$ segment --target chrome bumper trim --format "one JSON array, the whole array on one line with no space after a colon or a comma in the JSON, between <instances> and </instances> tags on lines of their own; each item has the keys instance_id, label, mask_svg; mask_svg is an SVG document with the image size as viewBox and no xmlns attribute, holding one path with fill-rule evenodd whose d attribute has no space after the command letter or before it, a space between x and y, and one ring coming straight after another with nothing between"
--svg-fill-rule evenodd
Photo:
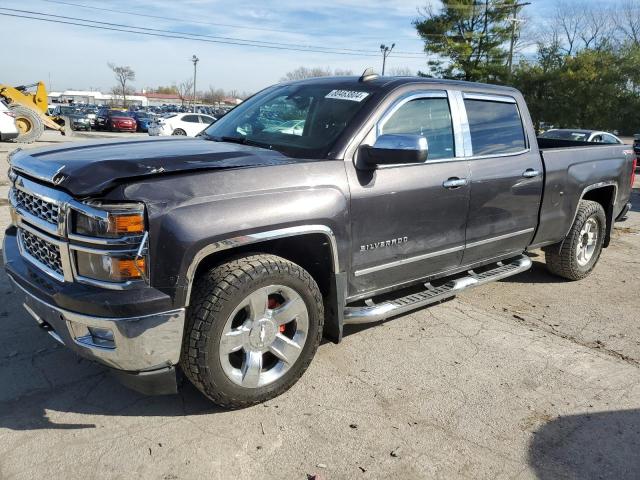
<instances>
[{"instance_id":1,"label":"chrome bumper trim","mask_svg":"<svg viewBox=\"0 0 640 480\"><path fill-rule=\"evenodd\" d=\"M185 321L185 308L136 317L124 318L108 318L91 316L68 311L42 301L26 290L9 275L12 284L16 286L23 295L25 310L56 340L83 357L116 369L133 372L147 371L175 365L179 362ZM89 328L110 330L113 335L113 346L107 346L93 341Z\"/></svg>"}]
</instances>

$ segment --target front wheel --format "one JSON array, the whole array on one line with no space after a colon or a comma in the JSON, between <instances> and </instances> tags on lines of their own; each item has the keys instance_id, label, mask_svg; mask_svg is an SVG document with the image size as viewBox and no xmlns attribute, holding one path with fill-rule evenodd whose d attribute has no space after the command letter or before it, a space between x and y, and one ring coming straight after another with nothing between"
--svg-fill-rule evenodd
<instances>
[{"instance_id":1,"label":"front wheel","mask_svg":"<svg viewBox=\"0 0 640 480\"><path fill-rule=\"evenodd\" d=\"M593 201L584 200L579 203L576 217L569 233L563 242L545 248L545 257L548 270L555 275L571 280L578 280L587 277L595 267L600 257L602 251L607 224L605 212L601 204Z\"/></svg>"},{"instance_id":2,"label":"front wheel","mask_svg":"<svg viewBox=\"0 0 640 480\"><path fill-rule=\"evenodd\" d=\"M37 113L31 109L18 104L13 104L9 107L15 116L15 123L18 130L18 135L14 141L21 143L32 143L39 139L44 132L44 123Z\"/></svg>"},{"instance_id":3,"label":"front wheel","mask_svg":"<svg viewBox=\"0 0 640 480\"><path fill-rule=\"evenodd\" d=\"M185 130L178 128L173 131L172 135L177 136L186 136L187 134Z\"/></svg>"},{"instance_id":4,"label":"front wheel","mask_svg":"<svg viewBox=\"0 0 640 480\"><path fill-rule=\"evenodd\" d=\"M312 360L321 339L324 315L322 297L315 280L301 267L283 258L272 255L253 255L238 259L211 269L196 280L188 315L181 364L186 375L197 388L215 403L228 408L239 408L266 401L288 390L303 374Z\"/></svg>"}]
</instances>

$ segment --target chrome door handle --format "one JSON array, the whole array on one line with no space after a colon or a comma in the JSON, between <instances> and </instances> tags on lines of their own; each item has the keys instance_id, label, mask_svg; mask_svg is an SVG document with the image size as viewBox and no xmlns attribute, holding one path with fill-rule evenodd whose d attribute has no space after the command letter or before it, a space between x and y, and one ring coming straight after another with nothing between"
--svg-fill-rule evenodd
<instances>
[{"instance_id":1,"label":"chrome door handle","mask_svg":"<svg viewBox=\"0 0 640 480\"><path fill-rule=\"evenodd\" d=\"M442 184L444 188L451 189L459 188L460 187L465 186L468 184L468 180L465 178L452 177L442 183L444 184Z\"/></svg>"},{"instance_id":2,"label":"chrome door handle","mask_svg":"<svg viewBox=\"0 0 640 480\"><path fill-rule=\"evenodd\" d=\"M540 171L535 169L530 168L524 171L522 175L522 176L526 178L533 178L539 176L541 172Z\"/></svg>"}]
</instances>

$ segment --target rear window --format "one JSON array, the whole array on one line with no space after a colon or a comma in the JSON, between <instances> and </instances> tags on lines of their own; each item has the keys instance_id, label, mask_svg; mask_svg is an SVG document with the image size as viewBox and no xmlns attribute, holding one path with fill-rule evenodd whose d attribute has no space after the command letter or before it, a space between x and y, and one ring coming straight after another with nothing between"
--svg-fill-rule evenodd
<instances>
[{"instance_id":1,"label":"rear window","mask_svg":"<svg viewBox=\"0 0 640 480\"><path fill-rule=\"evenodd\" d=\"M519 152L526 148L523 126L518 109L516 104L482 100L464 99L469 123L474 156L503 154Z\"/></svg>"}]
</instances>

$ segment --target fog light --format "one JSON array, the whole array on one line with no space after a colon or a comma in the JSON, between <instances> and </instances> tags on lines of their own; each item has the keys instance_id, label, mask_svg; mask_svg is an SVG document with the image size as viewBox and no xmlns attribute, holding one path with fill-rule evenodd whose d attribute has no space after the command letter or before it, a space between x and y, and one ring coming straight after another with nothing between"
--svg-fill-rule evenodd
<instances>
[{"instance_id":1,"label":"fog light","mask_svg":"<svg viewBox=\"0 0 640 480\"><path fill-rule=\"evenodd\" d=\"M115 348L115 344L113 332L108 329L93 327L88 327L89 335L91 336L91 340L94 345L99 346L105 348Z\"/></svg>"}]
</instances>

